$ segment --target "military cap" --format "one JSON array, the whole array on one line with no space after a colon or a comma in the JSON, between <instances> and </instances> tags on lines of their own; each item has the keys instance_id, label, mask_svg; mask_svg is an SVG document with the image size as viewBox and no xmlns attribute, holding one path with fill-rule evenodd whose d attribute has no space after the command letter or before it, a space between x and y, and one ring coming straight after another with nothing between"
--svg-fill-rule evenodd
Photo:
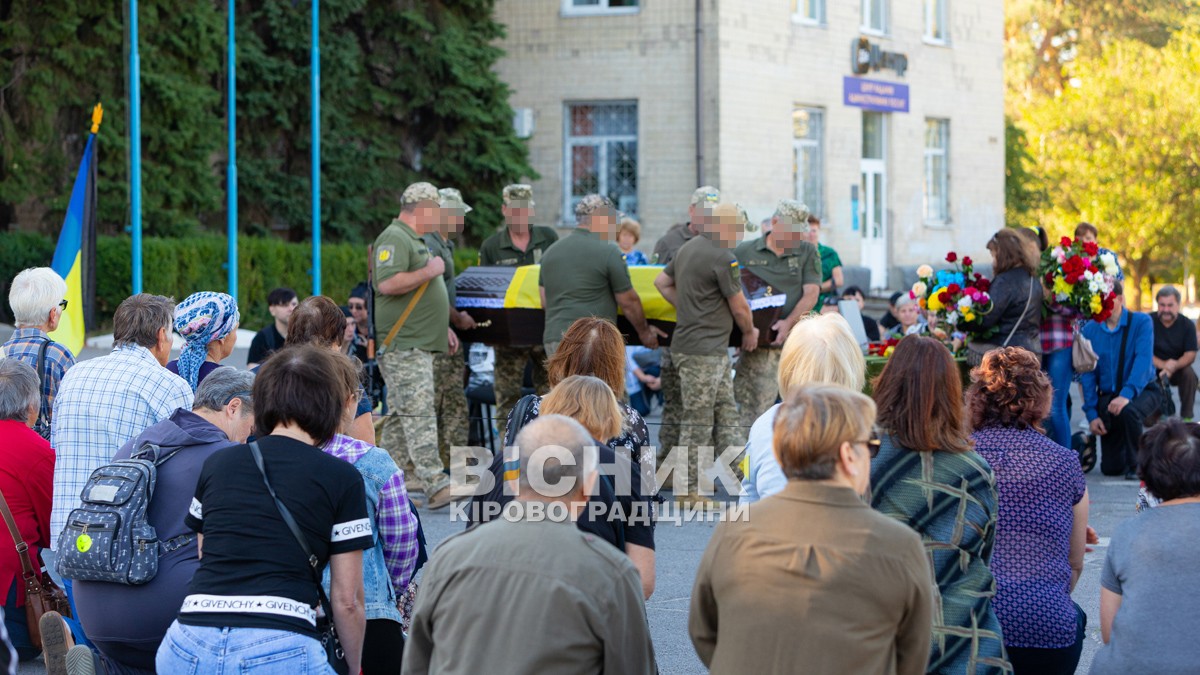
<instances>
[{"instance_id":1,"label":"military cap","mask_svg":"<svg viewBox=\"0 0 1200 675\"><path fill-rule=\"evenodd\" d=\"M402 206L405 206L425 201L441 202L438 188L427 182L418 182L409 185L404 191L402 195L401 202Z\"/></svg>"},{"instance_id":2,"label":"military cap","mask_svg":"<svg viewBox=\"0 0 1200 675\"><path fill-rule=\"evenodd\" d=\"M779 202L776 210L774 216L785 220L793 226L793 231L801 233L809 232L808 219L811 213L808 207L800 201L788 199L784 199Z\"/></svg>"},{"instance_id":3,"label":"military cap","mask_svg":"<svg viewBox=\"0 0 1200 675\"><path fill-rule=\"evenodd\" d=\"M438 191L440 196L440 206L443 208L462 210L464 214L473 210L470 206L466 204L459 190L454 188L443 188Z\"/></svg>"},{"instance_id":4,"label":"military cap","mask_svg":"<svg viewBox=\"0 0 1200 675\"><path fill-rule=\"evenodd\" d=\"M521 203L522 206L529 207L534 206L532 186L527 184L511 184L504 187L502 194L504 205L511 206L515 203Z\"/></svg>"},{"instance_id":5,"label":"military cap","mask_svg":"<svg viewBox=\"0 0 1200 675\"><path fill-rule=\"evenodd\" d=\"M703 203L715 204L719 202L721 196L719 190L712 186L707 185L698 188L694 191L691 198L690 205L693 206Z\"/></svg>"},{"instance_id":6,"label":"military cap","mask_svg":"<svg viewBox=\"0 0 1200 675\"><path fill-rule=\"evenodd\" d=\"M757 231L758 227L755 223L752 222L745 208L739 204L735 204L738 211L739 218L744 228L748 232L752 232Z\"/></svg>"},{"instance_id":7,"label":"military cap","mask_svg":"<svg viewBox=\"0 0 1200 675\"><path fill-rule=\"evenodd\" d=\"M589 194L582 199L575 207L574 211L577 218L583 218L591 215L602 208L607 208L616 211L617 209L611 200L599 194Z\"/></svg>"}]
</instances>

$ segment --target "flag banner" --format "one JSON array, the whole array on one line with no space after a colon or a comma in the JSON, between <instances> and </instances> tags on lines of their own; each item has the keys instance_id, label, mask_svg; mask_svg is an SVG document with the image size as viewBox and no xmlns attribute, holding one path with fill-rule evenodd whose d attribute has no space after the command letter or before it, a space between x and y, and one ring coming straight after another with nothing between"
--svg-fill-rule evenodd
<instances>
[{"instance_id":1,"label":"flag banner","mask_svg":"<svg viewBox=\"0 0 1200 675\"><path fill-rule=\"evenodd\" d=\"M50 336L78 355L85 342L85 304L90 306L94 298L95 210L96 192L94 162L95 138L102 116L102 108L98 104L93 112L93 124L74 183L64 222L56 247L51 266L67 282L66 307L58 327Z\"/></svg>"}]
</instances>

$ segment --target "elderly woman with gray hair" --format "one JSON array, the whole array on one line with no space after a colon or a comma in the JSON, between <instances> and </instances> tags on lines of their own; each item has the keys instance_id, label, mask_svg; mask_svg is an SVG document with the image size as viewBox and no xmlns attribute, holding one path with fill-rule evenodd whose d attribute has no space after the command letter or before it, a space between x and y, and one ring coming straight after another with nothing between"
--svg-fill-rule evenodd
<instances>
[{"instance_id":1,"label":"elderly woman with gray hair","mask_svg":"<svg viewBox=\"0 0 1200 675\"><path fill-rule=\"evenodd\" d=\"M22 538L28 546L31 564L40 569L40 550L50 545L50 518L52 487L55 456L48 442L30 428L39 415L39 378L32 367L16 359L0 359L0 489ZM35 658L41 650L32 644L26 623L24 585L21 580L22 566L8 528L0 527L0 591L3 595L4 623L19 658L25 660Z\"/></svg>"},{"instance_id":2,"label":"elderly woman with gray hair","mask_svg":"<svg viewBox=\"0 0 1200 675\"><path fill-rule=\"evenodd\" d=\"M50 267L25 269L13 279L9 294L9 304L13 314L16 327L11 337L0 349L0 353L34 367L40 382L40 410L34 429L44 438L49 441L54 400L60 382L68 369L75 364L75 357L67 347L51 339L48 335L57 329L68 305L66 298L66 282Z\"/></svg>"},{"instance_id":3,"label":"elderly woman with gray hair","mask_svg":"<svg viewBox=\"0 0 1200 675\"><path fill-rule=\"evenodd\" d=\"M127 459L136 454L161 461L157 468L157 483L148 511L148 522L156 528L161 546L158 573L148 584L134 586L99 582L75 581L74 588L76 611L87 635L98 651L109 673L154 673L157 649L187 594L188 584L199 565L196 535L183 523L204 462L218 450L245 442L254 424L252 390L255 374L232 368L220 368L209 373L199 385L192 410L179 409L167 419L146 429L118 451L114 459Z\"/></svg>"}]
</instances>

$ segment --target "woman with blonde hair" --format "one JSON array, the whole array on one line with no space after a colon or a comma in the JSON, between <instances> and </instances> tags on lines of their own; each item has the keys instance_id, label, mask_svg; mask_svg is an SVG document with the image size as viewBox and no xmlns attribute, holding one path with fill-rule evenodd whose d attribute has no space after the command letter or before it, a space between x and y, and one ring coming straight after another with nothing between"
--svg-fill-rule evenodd
<instances>
[{"instance_id":1,"label":"woman with blonde hair","mask_svg":"<svg viewBox=\"0 0 1200 675\"><path fill-rule=\"evenodd\" d=\"M926 671L933 605L929 569L919 538L911 529L871 509L861 498L869 486L870 461L879 444L872 432L876 409L869 397L840 386L817 384L793 388L778 408L773 427L775 452L787 481L783 491L749 507L747 517L718 523L700 563L691 597L688 629L698 656L714 675L749 673L886 673L920 675Z\"/></svg>"},{"instance_id":2,"label":"woman with blonde hair","mask_svg":"<svg viewBox=\"0 0 1200 675\"><path fill-rule=\"evenodd\" d=\"M580 423L596 440L601 477L596 494L590 499L601 506L587 508L577 523L580 529L593 534L625 552L640 573L644 595L648 599L655 587L654 524L652 517L652 493L643 493L641 471L626 456L598 439L609 438L620 431L624 414L610 386L600 378L584 375L570 375L557 384L540 402L540 413L567 416ZM476 495L473 506L479 506L467 510L470 517L478 515L483 522L494 519L500 508L513 498L503 490L501 476L504 469L502 452L490 465L497 485L486 495Z\"/></svg>"},{"instance_id":3,"label":"woman with blonde hair","mask_svg":"<svg viewBox=\"0 0 1200 675\"><path fill-rule=\"evenodd\" d=\"M782 398L787 399L790 393L803 385L821 383L836 385L852 391L861 392L865 385L866 363L858 342L845 319L839 314L826 314L803 319L795 325L784 344L780 358L778 382ZM746 449L746 460L740 504L749 504L781 491L788 483L775 455L772 439L778 404L769 409L752 424Z\"/></svg>"}]
</instances>

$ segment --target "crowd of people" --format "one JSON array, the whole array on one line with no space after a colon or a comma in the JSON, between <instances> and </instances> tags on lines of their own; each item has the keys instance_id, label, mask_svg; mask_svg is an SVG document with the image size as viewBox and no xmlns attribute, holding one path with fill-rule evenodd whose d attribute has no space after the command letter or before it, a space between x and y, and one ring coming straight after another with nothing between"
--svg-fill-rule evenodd
<instances>
[{"instance_id":1,"label":"crowd of people","mask_svg":"<svg viewBox=\"0 0 1200 675\"><path fill-rule=\"evenodd\" d=\"M672 338L645 317L627 266L648 262L636 249L641 229L598 194L578 202L576 230L567 236L534 225L531 187L511 184L503 192L505 225L480 248L480 265L538 265L546 331L539 346L495 345L494 389L504 442L491 456L487 489L451 483L452 448L467 445L464 344L477 322L454 302L454 242L470 209L457 190L418 183L404 190L401 212L374 243L371 282L352 291L347 305L278 288L267 297L272 321L254 337L246 370L227 366L242 318L232 296L202 290L180 301L144 293L128 297L114 312L112 353L81 361L50 337L65 309L66 283L48 267L25 270L13 280L9 301L18 325L0 360L0 499L13 545L0 548L0 582L7 582L2 637L13 663L43 654L50 675L257 672L320 673L656 673L657 665L645 608L657 581L654 514L661 506L657 453L644 417L659 394L664 413L658 448L687 447L687 466L671 486L680 505L714 507L700 447L745 447L740 500L748 517L719 523L698 563L687 626L696 654L712 672L929 673L1074 673L1088 618L1072 597L1089 541L1087 484L1060 410L1072 380L1063 376L1063 312L1042 317L1036 235L1003 229L988 242L996 269L987 328L1008 338L983 349L965 390L957 361L919 307L901 294L878 324L863 315L862 333L901 338L880 374L869 382L859 333L833 307L839 299L865 303L864 292L844 284L841 260L818 240L819 222L802 203L783 199L757 239L744 241L746 214L708 185L692 194L688 221L670 229L654 249L655 288L677 311ZM1200 580L1200 568L1172 557L1193 532L1200 495L1200 428L1190 423L1197 337L1173 287L1162 288L1153 316L1127 310L1119 280L1111 319L1082 328L1098 358L1095 370L1079 374L1084 414L1102 444L1102 471L1144 481L1147 510L1114 531L1103 570L1100 624L1105 643L1091 672L1187 672L1196 657L1185 634L1194 613L1174 591ZM429 552L420 517L470 495L474 523ZM743 288L743 270L787 295L770 327L758 328ZM49 569L64 590L70 611L33 611L29 567ZM1180 387L1181 419L1162 414L1168 386ZM619 309L641 343L629 345L616 326ZM535 387L522 395L527 369ZM184 345L172 360L174 334Z\"/></svg>"}]
</instances>

